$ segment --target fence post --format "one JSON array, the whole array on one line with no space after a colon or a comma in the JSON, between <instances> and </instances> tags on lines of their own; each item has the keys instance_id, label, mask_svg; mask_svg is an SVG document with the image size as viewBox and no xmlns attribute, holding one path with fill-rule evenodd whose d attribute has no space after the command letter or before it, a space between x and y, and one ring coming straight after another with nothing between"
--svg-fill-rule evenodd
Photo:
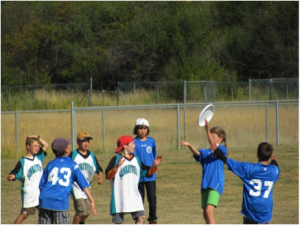
<instances>
[{"instance_id":1,"label":"fence post","mask_svg":"<svg viewBox=\"0 0 300 225\"><path fill-rule=\"evenodd\" d=\"M186 104L184 104L184 139L186 142Z\"/></svg>"},{"instance_id":2,"label":"fence post","mask_svg":"<svg viewBox=\"0 0 300 225\"><path fill-rule=\"evenodd\" d=\"M180 109L179 111L180 107L179 109L179 104L177 104L177 142L178 150L180 150Z\"/></svg>"},{"instance_id":3,"label":"fence post","mask_svg":"<svg viewBox=\"0 0 300 225\"><path fill-rule=\"evenodd\" d=\"M11 106L10 99L10 86L9 89L9 93L8 97L9 99L8 110L11 111L11 107L10 104Z\"/></svg>"},{"instance_id":4,"label":"fence post","mask_svg":"<svg viewBox=\"0 0 300 225\"><path fill-rule=\"evenodd\" d=\"M16 110L15 117L15 128L16 134L15 132L16 138L16 146L17 158L19 158L18 143L18 113Z\"/></svg>"},{"instance_id":5,"label":"fence post","mask_svg":"<svg viewBox=\"0 0 300 225\"><path fill-rule=\"evenodd\" d=\"M279 108L278 99L276 102L276 141L278 147L279 145Z\"/></svg>"},{"instance_id":6,"label":"fence post","mask_svg":"<svg viewBox=\"0 0 300 225\"><path fill-rule=\"evenodd\" d=\"M117 106L119 106L119 83L118 81L117 90Z\"/></svg>"},{"instance_id":7,"label":"fence post","mask_svg":"<svg viewBox=\"0 0 300 225\"><path fill-rule=\"evenodd\" d=\"M204 103L208 102L207 101L207 100L206 96L207 98L206 94L206 81L204 81L203 86L204 84L203 90L204 94L203 92L204 96Z\"/></svg>"},{"instance_id":8,"label":"fence post","mask_svg":"<svg viewBox=\"0 0 300 225\"><path fill-rule=\"evenodd\" d=\"M135 96L135 82L133 83L134 87L134 106L136 101Z\"/></svg>"},{"instance_id":9,"label":"fence post","mask_svg":"<svg viewBox=\"0 0 300 225\"><path fill-rule=\"evenodd\" d=\"M90 94L89 103L89 107L91 107L92 103L92 76L90 79Z\"/></svg>"},{"instance_id":10,"label":"fence post","mask_svg":"<svg viewBox=\"0 0 300 225\"><path fill-rule=\"evenodd\" d=\"M271 101L272 99L272 85L273 87L272 82L272 78L270 78L269 83L269 88L270 94L269 92L270 97L269 97Z\"/></svg>"},{"instance_id":11,"label":"fence post","mask_svg":"<svg viewBox=\"0 0 300 225\"><path fill-rule=\"evenodd\" d=\"M28 94L27 85L26 87L26 98L25 96L26 100L26 110L28 110Z\"/></svg>"},{"instance_id":12,"label":"fence post","mask_svg":"<svg viewBox=\"0 0 300 225\"><path fill-rule=\"evenodd\" d=\"M103 131L103 152L105 152L105 111L103 108L102 117Z\"/></svg>"},{"instance_id":13,"label":"fence post","mask_svg":"<svg viewBox=\"0 0 300 225\"><path fill-rule=\"evenodd\" d=\"M159 104L159 82L157 82L157 104Z\"/></svg>"},{"instance_id":14,"label":"fence post","mask_svg":"<svg viewBox=\"0 0 300 225\"><path fill-rule=\"evenodd\" d=\"M252 87L251 83L251 79L249 79L249 90L248 91L249 101L251 101L251 85Z\"/></svg>"},{"instance_id":15,"label":"fence post","mask_svg":"<svg viewBox=\"0 0 300 225\"><path fill-rule=\"evenodd\" d=\"M268 103L266 103L266 142L268 142Z\"/></svg>"},{"instance_id":16,"label":"fence post","mask_svg":"<svg viewBox=\"0 0 300 225\"><path fill-rule=\"evenodd\" d=\"M74 103L72 100L71 105L71 135L73 143L72 142L72 146L74 150L76 146L76 142L75 129L76 131L75 124L75 112L74 107Z\"/></svg>"},{"instance_id":17,"label":"fence post","mask_svg":"<svg viewBox=\"0 0 300 225\"><path fill-rule=\"evenodd\" d=\"M184 91L183 95L184 93L183 100L184 105L186 102L186 82L184 79Z\"/></svg>"}]
</instances>

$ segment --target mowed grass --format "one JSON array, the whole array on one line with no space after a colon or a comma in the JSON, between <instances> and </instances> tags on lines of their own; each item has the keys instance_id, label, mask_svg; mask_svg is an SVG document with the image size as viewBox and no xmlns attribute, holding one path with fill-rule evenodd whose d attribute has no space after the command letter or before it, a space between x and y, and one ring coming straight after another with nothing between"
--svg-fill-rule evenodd
<instances>
[{"instance_id":1,"label":"mowed grass","mask_svg":"<svg viewBox=\"0 0 300 225\"><path fill-rule=\"evenodd\" d=\"M180 150L164 150L157 153L163 155L163 163L158 167L157 178L157 210L158 222L162 224L201 224L205 223L202 214L200 199L200 187L202 175L202 166L193 160L192 155L187 147ZM299 154L298 146L280 147L273 146L275 149L274 154L277 159L281 172L278 182L274 185L273 198L274 202L273 207L273 215L272 224L299 224L299 211L298 207L299 197L298 193L299 171ZM238 224L242 223L242 216L240 212L242 201L242 181L224 166L225 174L225 189L220 199L218 208L215 210L215 214L217 223L226 224ZM17 181L13 182L7 182L6 177L16 164L18 159L2 159L1 168L1 224L13 223L21 208L20 188L21 184ZM92 224L111 224L111 217L109 213L111 190L109 181L105 179L102 185L97 185L97 179L95 174L92 186L92 191L96 202L97 212L97 216L90 216L86 222ZM256 147L248 148L229 148L230 157L240 161L253 162L257 162L256 153ZM115 154L110 151L103 154L96 154L101 167L105 170L108 163ZM30 224L38 223L37 212L35 216L31 216L23 223ZM74 212L72 200L70 200L70 205L69 210L71 223L74 215ZM125 218L125 224L131 224L134 222L129 214ZM44 163L44 168L49 161L53 159L52 154L49 154ZM148 217L148 204L145 200L145 208L146 214ZM196 148L204 147L195 144Z\"/></svg>"}]
</instances>

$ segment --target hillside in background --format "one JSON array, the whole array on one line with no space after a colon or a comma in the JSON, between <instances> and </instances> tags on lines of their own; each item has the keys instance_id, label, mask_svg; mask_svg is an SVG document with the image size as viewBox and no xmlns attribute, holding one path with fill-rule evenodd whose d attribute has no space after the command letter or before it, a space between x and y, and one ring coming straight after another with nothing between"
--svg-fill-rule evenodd
<instances>
[{"instance_id":1,"label":"hillside in background","mask_svg":"<svg viewBox=\"0 0 300 225\"><path fill-rule=\"evenodd\" d=\"M68 2L60 1L48 2L38 1L14 2L1 2L1 86L47 84L87 83L92 76L95 89L115 90L118 81L195 81L208 80L233 82L251 79L287 78L297 78L299 73L298 65L299 45L298 47L299 12L298 1L226 2L187 1L179 2L142 2L72 1Z\"/></svg>"}]
</instances>

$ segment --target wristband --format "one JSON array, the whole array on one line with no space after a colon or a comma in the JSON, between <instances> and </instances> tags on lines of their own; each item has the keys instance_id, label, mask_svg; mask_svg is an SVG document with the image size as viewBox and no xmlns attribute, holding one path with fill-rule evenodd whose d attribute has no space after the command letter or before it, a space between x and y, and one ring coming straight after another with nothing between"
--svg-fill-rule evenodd
<instances>
[{"instance_id":1,"label":"wristband","mask_svg":"<svg viewBox=\"0 0 300 225\"><path fill-rule=\"evenodd\" d=\"M41 136L37 135L38 139L40 139L40 137Z\"/></svg>"}]
</instances>

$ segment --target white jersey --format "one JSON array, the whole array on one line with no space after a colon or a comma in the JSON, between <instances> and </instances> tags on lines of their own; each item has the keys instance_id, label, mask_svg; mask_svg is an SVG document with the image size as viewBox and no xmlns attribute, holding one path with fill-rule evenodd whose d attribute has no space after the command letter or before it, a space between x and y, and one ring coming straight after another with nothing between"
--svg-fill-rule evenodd
<instances>
[{"instance_id":1,"label":"white jersey","mask_svg":"<svg viewBox=\"0 0 300 225\"><path fill-rule=\"evenodd\" d=\"M83 174L86 179L91 187L91 185L94 175L94 173L102 172L102 169L99 164L94 154L88 150L86 155L82 155L78 150L74 150L70 155L73 161L77 163ZM82 198L86 199L88 198L85 193L81 189L76 182L74 182L72 187L72 191L71 191L73 199L77 199Z\"/></svg>"},{"instance_id":2,"label":"white jersey","mask_svg":"<svg viewBox=\"0 0 300 225\"><path fill-rule=\"evenodd\" d=\"M110 214L122 213L126 213L140 211L144 210L143 202L140 194L138 188L138 184L141 177L146 176L148 170L141 170L141 163L140 159L136 156L135 156L130 159L125 158L124 162L119 168L113 179L110 180L112 191L110 211ZM118 156L113 157L109 166L110 168L116 165L121 155L116 155ZM108 167L107 172L111 169ZM112 164L113 160L115 165Z\"/></svg>"},{"instance_id":3,"label":"white jersey","mask_svg":"<svg viewBox=\"0 0 300 225\"><path fill-rule=\"evenodd\" d=\"M43 169L42 163L46 155L43 150L40 149L39 153L34 156L31 158L22 157L10 174L14 174L16 178L16 179L20 180L22 184L21 188L22 208L29 208L34 207L39 205L39 193L40 195L39 185L41 177L42 177Z\"/></svg>"}]
</instances>

